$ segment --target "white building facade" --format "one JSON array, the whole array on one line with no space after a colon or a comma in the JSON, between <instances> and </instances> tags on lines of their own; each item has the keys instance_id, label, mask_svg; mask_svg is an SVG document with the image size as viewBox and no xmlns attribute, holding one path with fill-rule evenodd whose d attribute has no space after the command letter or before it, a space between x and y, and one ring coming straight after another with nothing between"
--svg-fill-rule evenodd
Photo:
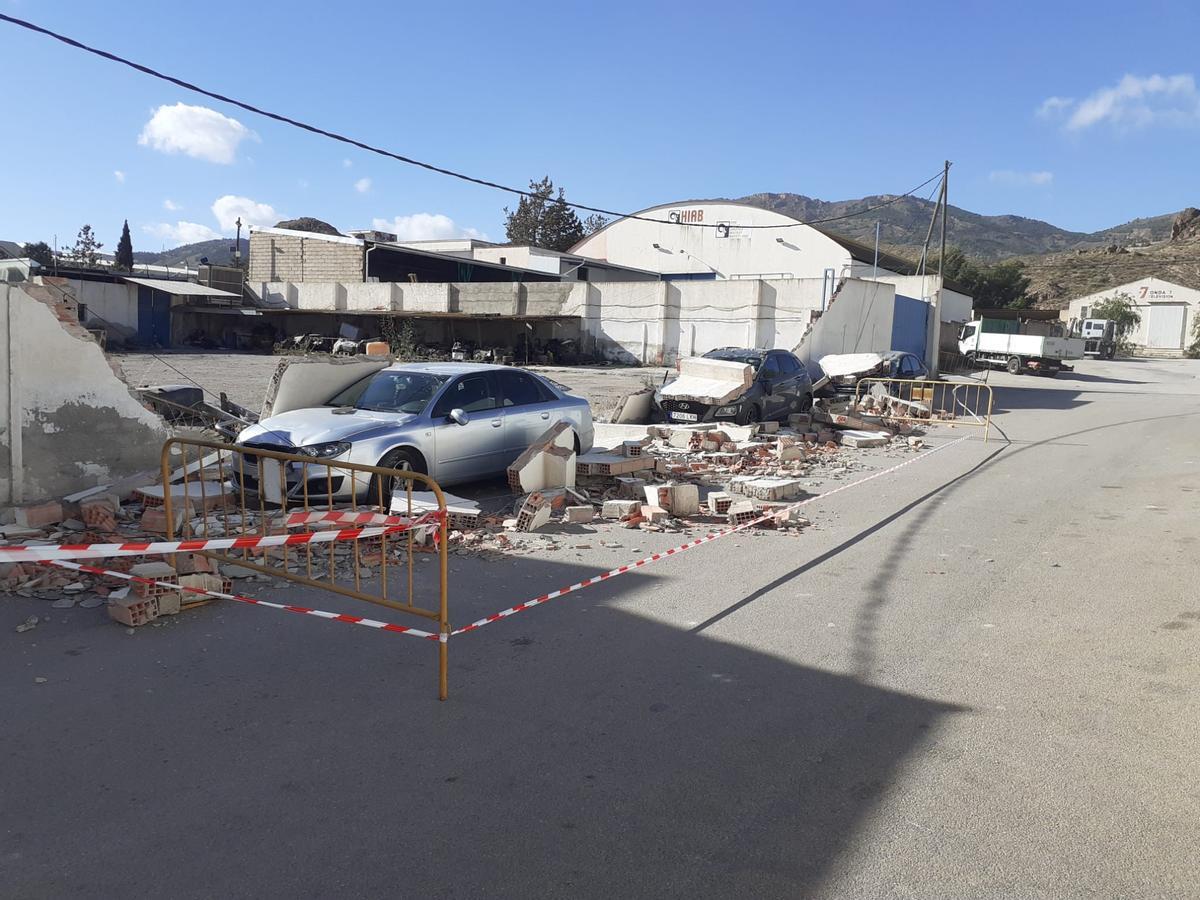
<instances>
[{"instance_id":1,"label":"white building facade","mask_svg":"<svg viewBox=\"0 0 1200 900\"><path fill-rule=\"evenodd\" d=\"M1127 338L1137 350L1158 355L1180 356L1191 342L1194 325L1200 315L1200 290L1191 288L1152 277L1148 277L1072 300L1061 315L1064 320L1095 318L1094 309L1098 303L1121 296L1128 297L1142 320Z\"/></svg>"}]
</instances>

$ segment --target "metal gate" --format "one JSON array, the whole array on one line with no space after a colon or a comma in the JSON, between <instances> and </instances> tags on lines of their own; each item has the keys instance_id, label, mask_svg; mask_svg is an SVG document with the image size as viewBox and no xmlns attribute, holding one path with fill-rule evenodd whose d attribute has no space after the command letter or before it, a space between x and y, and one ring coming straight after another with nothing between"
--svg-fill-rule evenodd
<instances>
[{"instance_id":1,"label":"metal gate","mask_svg":"<svg viewBox=\"0 0 1200 900\"><path fill-rule=\"evenodd\" d=\"M434 480L423 474L254 447L176 438L165 443L161 457L164 510L168 540L244 536L246 545L225 551L194 550L197 555L437 622L439 699L446 699L448 655L447 526L445 496ZM436 587L418 590L414 563L425 554L437 555ZM288 536L276 546L259 546L258 538ZM435 596L419 603L420 594ZM420 498L416 485L427 495Z\"/></svg>"}]
</instances>

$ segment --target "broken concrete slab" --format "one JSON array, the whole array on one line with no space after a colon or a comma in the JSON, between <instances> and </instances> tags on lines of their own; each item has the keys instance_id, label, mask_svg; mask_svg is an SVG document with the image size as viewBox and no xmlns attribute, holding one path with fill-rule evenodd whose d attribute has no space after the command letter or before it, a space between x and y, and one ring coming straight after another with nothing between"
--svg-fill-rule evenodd
<instances>
[{"instance_id":1,"label":"broken concrete slab","mask_svg":"<svg viewBox=\"0 0 1200 900\"><path fill-rule=\"evenodd\" d=\"M669 521L670 515L668 511L659 506L643 504L640 510L640 514L642 519L652 524L662 524Z\"/></svg>"},{"instance_id":2,"label":"broken concrete slab","mask_svg":"<svg viewBox=\"0 0 1200 900\"><path fill-rule=\"evenodd\" d=\"M830 378L836 378L844 376L869 374L881 366L884 358L878 353L855 353L853 354L836 354L824 356L819 359L819 364L823 372Z\"/></svg>"},{"instance_id":3,"label":"broken concrete slab","mask_svg":"<svg viewBox=\"0 0 1200 900\"><path fill-rule=\"evenodd\" d=\"M627 395L615 405L611 419L614 424L643 424L648 422L651 414L654 391L651 387Z\"/></svg>"},{"instance_id":4,"label":"broken concrete slab","mask_svg":"<svg viewBox=\"0 0 1200 900\"><path fill-rule=\"evenodd\" d=\"M840 443L844 446L855 448L869 448L886 446L891 441L889 437L876 432L861 430L847 430L840 433Z\"/></svg>"},{"instance_id":5,"label":"broken concrete slab","mask_svg":"<svg viewBox=\"0 0 1200 900\"><path fill-rule=\"evenodd\" d=\"M754 371L752 366L731 361L691 357L680 360L679 365L680 377L659 390L660 397L667 400L689 400L714 405L724 404L746 392L753 385Z\"/></svg>"},{"instance_id":6,"label":"broken concrete slab","mask_svg":"<svg viewBox=\"0 0 1200 900\"><path fill-rule=\"evenodd\" d=\"M800 479L777 478L757 478L742 483L740 492L747 496L766 501L789 500L798 498L804 494L804 484Z\"/></svg>"},{"instance_id":7,"label":"broken concrete slab","mask_svg":"<svg viewBox=\"0 0 1200 900\"><path fill-rule=\"evenodd\" d=\"M477 527L481 513L480 505L474 501L443 492L447 514L447 524L449 528L463 530ZM393 494L389 512L394 515L411 515L415 517L439 509L437 497L433 492L412 491L410 507L409 496L406 490L398 489Z\"/></svg>"},{"instance_id":8,"label":"broken concrete slab","mask_svg":"<svg viewBox=\"0 0 1200 900\"><path fill-rule=\"evenodd\" d=\"M268 387L260 414L263 419L292 410L322 406L335 396L361 379L388 366L391 362L387 358L354 356L344 358L332 357L319 359L307 357L291 357L282 359Z\"/></svg>"},{"instance_id":9,"label":"broken concrete slab","mask_svg":"<svg viewBox=\"0 0 1200 900\"><path fill-rule=\"evenodd\" d=\"M507 470L509 486L514 493L528 493L549 489L573 488L576 482L575 434L570 422L558 422L532 442Z\"/></svg>"}]
</instances>

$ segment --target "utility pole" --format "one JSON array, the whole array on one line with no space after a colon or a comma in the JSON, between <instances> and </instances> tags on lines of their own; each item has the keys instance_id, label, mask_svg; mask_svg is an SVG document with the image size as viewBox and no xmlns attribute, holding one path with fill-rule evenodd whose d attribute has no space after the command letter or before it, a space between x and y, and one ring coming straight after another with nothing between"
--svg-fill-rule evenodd
<instances>
[{"instance_id":1,"label":"utility pole","mask_svg":"<svg viewBox=\"0 0 1200 900\"><path fill-rule=\"evenodd\" d=\"M242 221L240 215L236 220L236 235L234 253L234 258L235 266L241 268L240 234L242 226ZM943 244L944 242L944 228L943 230Z\"/></svg>"},{"instance_id":2,"label":"utility pole","mask_svg":"<svg viewBox=\"0 0 1200 900\"><path fill-rule=\"evenodd\" d=\"M875 236L874 259L872 279L877 278L879 252L880 234L880 222L878 219L876 223Z\"/></svg>"},{"instance_id":3,"label":"utility pole","mask_svg":"<svg viewBox=\"0 0 1200 900\"><path fill-rule=\"evenodd\" d=\"M943 270L944 259L946 252L947 203L948 195L948 175L951 164L947 159L944 163L944 169L942 182L941 201L941 215L940 248L938 273L941 277Z\"/></svg>"}]
</instances>

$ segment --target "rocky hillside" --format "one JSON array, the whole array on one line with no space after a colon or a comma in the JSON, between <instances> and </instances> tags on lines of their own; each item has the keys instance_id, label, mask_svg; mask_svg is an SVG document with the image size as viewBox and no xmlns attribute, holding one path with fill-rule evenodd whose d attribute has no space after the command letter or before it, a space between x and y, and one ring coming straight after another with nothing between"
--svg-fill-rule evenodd
<instances>
[{"instance_id":1,"label":"rocky hillside","mask_svg":"<svg viewBox=\"0 0 1200 900\"><path fill-rule=\"evenodd\" d=\"M207 241L182 245L172 249L160 252L134 252L135 263L170 266L186 266L194 267L200 264L200 259L207 257L211 265L232 265L234 240L230 238ZM248 259L248 242L244 237L241 241L242 260Z\"/></svg>"},{"instance_id":2,"label":"rocky hillside","mask_svg":"<svg viewBox=\"0 0 1200 900\"><path fill-rule=\"evenodd\" d=\"M1068 231L1039 220L1010 215L986 216L950 205L948 209L948 234L951 243L963 249L969 256L982 261L996 261L1015 256L1039 255L1078 249L1102 248L1114 243L1125 245L1140 244L1169 239L1173 218L1171 214L1139 219L1094 233ZM880 243L893 252L909 256L919 254L936 202L922 198L906 197L886 207L861 217L830 223L828 229L868 244L874 241L876 219L881 223ZM850 214L892 199L893 195L878 195L843 201L825 201L789 193L760 193L741 198L741 202L751 203L804 220Z\"/></svg>"},{"instance_id":3,"label":"rocky hillside","mask_svg":"<svg viewBox=\"0 0 1200 900\"><path fill-rule=\"evenodd\" d=\"M1149 276L1200 289L1200 210L1189 208L1172 217L1166 240L1147 246L1128 246L1115 242L1101 248L1077 249L1068 252L1021 258L1031 284L1028 292L1035 298L1035 305L1042 308L1065 308L1070 299Z\"/></svg>"}]
</instances>

